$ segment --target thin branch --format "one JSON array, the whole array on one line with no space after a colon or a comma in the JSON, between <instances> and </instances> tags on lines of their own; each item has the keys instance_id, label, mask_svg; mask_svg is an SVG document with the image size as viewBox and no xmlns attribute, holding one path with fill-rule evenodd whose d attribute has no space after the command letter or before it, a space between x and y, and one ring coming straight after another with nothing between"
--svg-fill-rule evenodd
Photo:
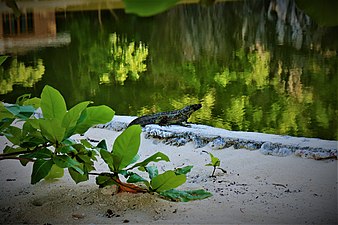
<instances>
[{"instance_id":1,"label":"thin branch","mask_svg":"<svg viewBox=\"0 0 338 225\"><path fill-rule=\"evenodd\" d=\"M15 152L4 153L0 153L0 157L7 156L12 156L21 154L32 153L37 151L44 147L49 147L53 145L51 144L45 144L47 145L37 146L32 150L27 150Z\"/></svg>"},{"instance_id":2,"label":"thin branch","mask_svg":"<svg viewBox=\"0 0 338 225\"><path fill-rule=\"evenodd\" d=\"M36 160L29 158L15 157L0 157L0 160L12 159L19 160L27 160L31 162L35 162Z\"/></svg>"},{"instance_id":3,"label":"thin branch","mask_svg":"<svg viewBox=\"0 0 338 225\"><path fill-rule=\"evenodd\" d=\"M114 173L106 172L97 173L95 172L88 172L88 175L94 175L99 176L99 175L112 177L116 175Z\"/></svg>"},{"instance_id":4,"label":"thin branch","mask_svg":"<svg viewBox=\"0 0 338 225\"><path fill-rule=\"evenodd\" d=\"M22 154L31 153L36 151L38 150L33 151L35 150L27 150L23 151L14 152L6 153L2 153L1 152L0 157L4 157L17 155Z\"/></svg>"}]
</instances>

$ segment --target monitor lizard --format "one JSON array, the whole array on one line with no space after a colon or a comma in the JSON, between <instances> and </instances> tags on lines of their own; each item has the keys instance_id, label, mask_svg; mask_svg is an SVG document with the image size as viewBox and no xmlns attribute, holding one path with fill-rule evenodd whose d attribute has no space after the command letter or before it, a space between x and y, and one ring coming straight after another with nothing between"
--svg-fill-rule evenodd
<instances>
[{"instance_id":1,"label":"monitor lizard","mask_svg":"<svg viewBox=\"0 0 338 225\"><path fill-rule=\"evenodd\" d=\"M129 126L138 124L142 126L144 126L148 124L157 124L161 126L171 125L175 124L180 125L185 125L182 123L187 123L188 118L190 117L192 113L201 108L203 106L200 104L194 104L185 107L179 110L175 110L171 111L163 112L152 114L142 116L135 119L129 123L128 128Z\"/></svg>"}]
</instances>

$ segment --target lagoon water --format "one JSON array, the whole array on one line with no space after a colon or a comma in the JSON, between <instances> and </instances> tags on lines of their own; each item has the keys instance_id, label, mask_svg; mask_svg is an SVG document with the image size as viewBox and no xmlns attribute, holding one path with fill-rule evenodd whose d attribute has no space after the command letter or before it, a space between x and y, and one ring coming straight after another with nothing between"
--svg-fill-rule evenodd
<instances>
[{"instance_id":1,"label":"lagoon water","mask_svg":"<svg viewBox=\"0 0 338 225\"><path fill-rule=\"evenodd\" d=\"M337 104L338 74L338 29L337 24L319 22L315 15L310 15L295 1L229 1L210 4L180 4L162 13L149 17L141 17L131 14L126 14L119 1L84 1L78 5L70 1L67 5L53 1L49 4L37 1L17 2L22 14L16 18L13 11L2 2L0 28L0 54L9 56L0 67L0 97L3 102L14 102L19 95L30 93L34 96L39 96L44 85L48 84L58 89L64 96L69 108L81 101L90 100L96 104L106 104L115 110L117 115L139 115L182 108L186 105L201 102L203 107L191 116L191 122L210 125L231 130L249 131L337 140L338 136L337 128L338 108ZM317 10L325 15L325 11Z\"/></svg>"}]
</instances>

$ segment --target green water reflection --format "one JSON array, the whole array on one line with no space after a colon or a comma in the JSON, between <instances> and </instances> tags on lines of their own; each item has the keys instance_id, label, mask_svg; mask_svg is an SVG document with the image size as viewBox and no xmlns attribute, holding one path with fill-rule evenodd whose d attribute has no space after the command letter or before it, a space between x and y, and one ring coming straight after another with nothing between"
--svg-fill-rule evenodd
<instances>
[{"instance_id":1,"label":"green water reflection","mask_svg":"<svg viewBox=\"0 0 338 225\"><path fill-rule=\"evenodd\" d=\"M141 41L137 46L134 41L130 42L125 38L121 38L114 32L109 38L109 42L108 49L110 49L109 54L106 61L106 65L104 65L104 70L107 71L100 74L100 84L104 83L109 84L115 81L117 84L123 85L127 78L129 78L135 81L139 79L141 73L146 71L146 64L143 62L146 60L148 53L148 48ZM103 60L97 63L104 62Z\"/></svg>"},{"instance_id":2,"label":"green water reflection","mask_svg":"<svg viewBox=\"0 0 338 225\"><path fill-rule=\"evenodd\" d=\"M20 84L24 87L33 87L33 85L41 79L44 73L45 69L42 59L37 59L32 65L26 66L24 62L19 62L17 57L13 57L10 64L8 69L4 69L3 67L0 67L0 94L5 94L9 92L13 91L13 85Z\"/></svg>"},{"instance_id":3,"label":"green water reflection","mask_svg":"<svg viewBox=\"0 0 338 225\"><path fill-rule=\"evenodd\" d=\"M92 100L97 104L108 104L120 115L138 115L180 108L189 104L201 102L203 107L191 117L191 121L233 130L252 131L329 139L338 139L337 128L338 109L337 104L337 80L338 56L337 27L320 27L296 7L293 0L285 10L287 16L283 19L279 16L281 12L269 1L221 2L208 7L197 5L180 5L166 12L153 17L145 18L124 14L124 10L78 12L56 13L57 32L70 34L71 42L64 46L40 48L16 55L6 60L1 73L1 95L2 100L13 102L19 95L29 92L39 95L45 84L52 85L64 94L69 107L81 101ZM29 81L26 86L15 85L20 80Z\"/></svg>"}]
</instances>

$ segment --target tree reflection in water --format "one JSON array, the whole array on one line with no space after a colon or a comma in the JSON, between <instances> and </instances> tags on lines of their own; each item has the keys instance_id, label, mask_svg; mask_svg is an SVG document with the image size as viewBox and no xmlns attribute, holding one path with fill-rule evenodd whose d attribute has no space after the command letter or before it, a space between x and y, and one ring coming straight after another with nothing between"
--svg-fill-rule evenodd
<instances>
[{"instance_id":1,"label":"tree reflection in water","mask_svg":"<svg viewBox=\"0 0 338 225\"><path fill-rule=\"evenodd\" d=\"M67 13L67 17L58 14L56 22L59 32L70 32L73 41L66 47L52 48L28 53L21 61L33 58L41 58L46 68L43 82L53 86L61 91L70 105L89 99L98 104L107 104L116 110L117 114L138 115L181 108L188 104L200 102L204 106L192 116L191 121L234 130L253 131L330 139L338 139L337 125L338 111L336 102L337 98L338 57L336 36L338 31L338 27L320 27L305 13L299 9L293 0L267 0L263 1L240 1L216 3L208 7L196 4L180 5L154 17L144 18L125 14L123 10L115 10L113 15L110 11L101 11L99 20L96 12ZM42 82L34 91L39 95L43 86Z\"/></svg>"}]
</instances>

